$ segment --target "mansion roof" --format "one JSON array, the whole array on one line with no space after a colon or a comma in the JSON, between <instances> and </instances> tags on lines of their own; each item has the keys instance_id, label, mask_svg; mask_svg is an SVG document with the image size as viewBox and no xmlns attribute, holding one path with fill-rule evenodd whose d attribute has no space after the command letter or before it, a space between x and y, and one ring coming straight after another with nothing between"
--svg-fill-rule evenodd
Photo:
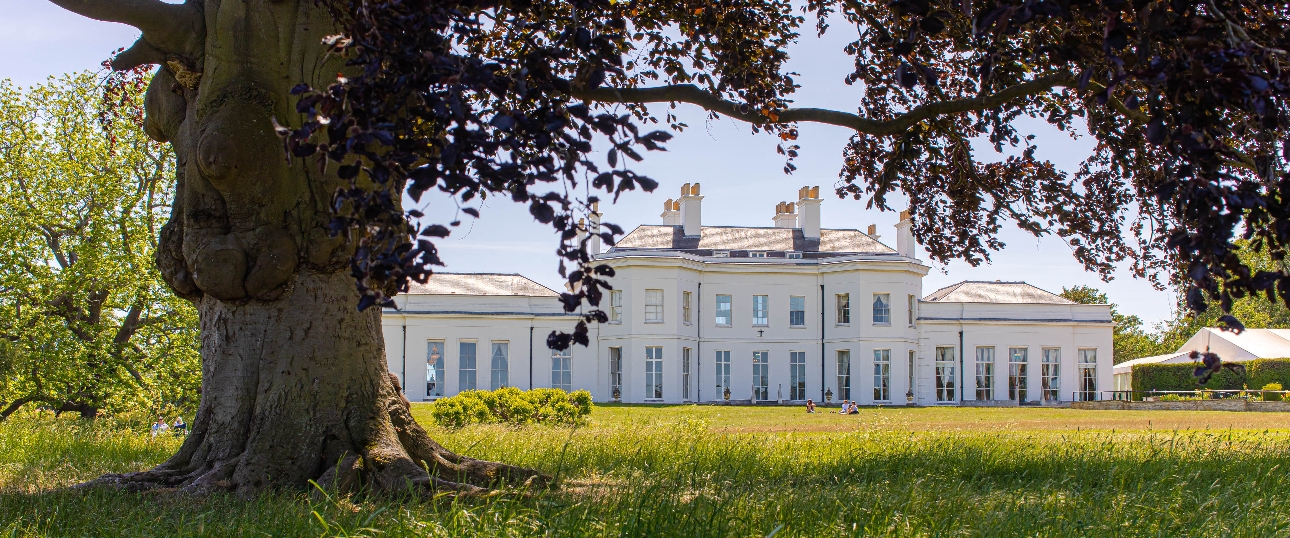
<instances>
[{"instance_id":1,"label":"mansion roof","mask_svg":"<svg viewBox=\"0 0 1290 538\"><path fill-rule=\"evenodd\" d=\"M728 227L702 226L700 236L685 236L681 225L641 225L625 236L613 247L613 251L641 249L660 250L709 251L713 250L821 253L830 254L896 254L895 250L881 243L872 237L857 230L841 229L821 229L821 239L807 239L800 228L750 227Z\"/></svg>"},{"instance_id":2,"label":"mansion roof","mask_svg":"<svg viewBox=\"0 0 1290 538\"><path fill-rule=\"evenodd\" d=\"M963 281L938 290L923 298L923 301L934 302L997 303L1014 304L1022 303L1039 304L1077 304L1072 301L1024 282L976 281Z\"/></svg>"},{"instance_id":3,"label":"mansion roof","mask_svg":"<svg viewBox=\"0 0 1290 538\"><path fill-rule=\"evenodd\" d=\"M424 295L458 295L552 297L559 296L556 292L532 280L517 274L481 273L447 273L435 272L425 284L410 282L409 294Z\"/></svg>"}]
</instances>

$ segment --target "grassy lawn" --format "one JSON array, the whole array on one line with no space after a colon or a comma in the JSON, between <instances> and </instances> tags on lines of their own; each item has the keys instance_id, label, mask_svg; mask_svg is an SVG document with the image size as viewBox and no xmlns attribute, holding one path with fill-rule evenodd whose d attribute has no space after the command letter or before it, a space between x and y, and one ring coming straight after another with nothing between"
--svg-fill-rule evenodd
<instances>
[{"instance_id":1,"label":"grassy lawn","mask_svg":"<svg viewBox=\"0 0 1290 538\"><path fill-rule=\"evenodd\" d=\"M143 469L165 459L179 444L175 438L148 440L145 423L19 417L0 425L0 536L137 536L321 536L532 536L770 536L1290 536L1290 417L1272 413L1082 411L1063 409L880 408L863 410L859 416L807 415L797 408L597 406L586 428L470 427L452 432L431 427L432 435L451 448L470 455L537 467L562 478L562 488L530 497L508 495L476 500L330 499L291 493L245 501L225 496L190 498L168 495L57 491L58 487L110 472ZM413 412L428 423L428 409L418 404Z\"/></svg>"}]
</instances>

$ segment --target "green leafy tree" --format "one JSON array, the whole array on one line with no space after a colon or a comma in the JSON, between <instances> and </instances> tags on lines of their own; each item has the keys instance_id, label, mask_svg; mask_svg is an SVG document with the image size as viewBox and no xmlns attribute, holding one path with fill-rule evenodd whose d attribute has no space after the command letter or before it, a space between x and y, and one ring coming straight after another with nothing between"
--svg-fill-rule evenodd
<instances>
[{"instance_id":1,"label":"green leafy tree","mask_svg":"<svg viewBox=\"0 0 1290 538\"><path fill-rule=\"evenodd\" d=\"M1093 287L1081 285L1062 289L1061 296L1079 304L1109 304L1114 325L1113 332L1114 351L1113 356L1114 363L1118 363L1138 358L1168 352L1163 349L1158 335L1145 329L1142 321L1137 315L1126 315L1119 312L1116 304L1111 302L1106 294Z\"/></svg>"},{"instance_id":2,"label":"green leafy tree","mask_svg":"<svg viewBox=\"0 0 1290 538\"><path fill-rule=\"evenodd\" d=\"M195 406L200 379L197 316L191 304L174 296L162 281L153 259L160 225L167 218L175 181L173 152L168 146L149 140L142 129L142 103L148 78L135 72L102 77L86 73L65 76L25 89L0 80L0 332L6 344L0 348L0 419L28 404L91 417L101 412Z\"/></svg>"},{"instance_id":3,"label":"green leafy tree","mask_svg":"<svg viewBox=\"0 0 1290 538\"><path fill-rule=\"evenodd\" d=\"M1206 327L1220 327L1223 312L1218 309L1209 309L1201 313L1195 313L1186 308L1186 296L1179 293L1175 317L1157 325L1154 330L1148 330L1138 316L1121 314L1106 294L1093 287L1081 285L1062 289L1061 296L1080 304L1110 304L1114 324L1114 361L1118 363L1138 358L1174 352L1198 331ZM1277 298L1269 298L1266 294L1242 295L1231 301L1230 312L1243 322L1246 328L1290 328L1290 308ZM1233 242L1238 248L1237 254L1243 263L1255 271L1276 271L1284 269L1284 262L1275 260L1264 250L1257 250L1247 241L1240 240Z\"/></svg>"}]
</instances>

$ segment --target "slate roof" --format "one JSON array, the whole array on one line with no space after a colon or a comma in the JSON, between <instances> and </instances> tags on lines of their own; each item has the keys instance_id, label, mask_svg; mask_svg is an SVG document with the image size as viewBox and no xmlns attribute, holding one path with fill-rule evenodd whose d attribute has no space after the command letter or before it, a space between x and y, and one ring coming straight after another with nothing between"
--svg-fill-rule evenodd
<instances>
[{"instance_id":1,"label":"slate roof","mask_svg":"<svg viewBox=\"0 0 1290 538\"><path fill-rule=\"evenodd\" d=\"M703 226L699 237L684 237L682 226L664 225L641 225L615 244L614 250L619 251L628 249L766 251L786 251L836 253L871 253L892 254L896 251L858 230L834 229L821 230L820 240L806 239L801 229L793 228L758 227L725 227Z\"/></svg>"},{"instance_id":2,"label":"slate roof","mask_svg":"<svg viewBox=\"0 0 1290 538\"><path fill-rule=\"evenodd\" d=\"M411 283L408 294L427 295L459 295L552 297L559 296L556 292L518 274L481 273L445 273L435 272L425 284Z\"/></svg>"},{"instance_id":3,"label":"slate roof","mask_svg":"<svg viewBox=\"0 0 1290 538\"><path fill-rule=\"evenodd\" d=\"M1004 303L1077 304L1069 300L1024 282L1012 282L964 281L941 289L923 298L923 301L934 302Z\"/></svg>"}]
</instances>

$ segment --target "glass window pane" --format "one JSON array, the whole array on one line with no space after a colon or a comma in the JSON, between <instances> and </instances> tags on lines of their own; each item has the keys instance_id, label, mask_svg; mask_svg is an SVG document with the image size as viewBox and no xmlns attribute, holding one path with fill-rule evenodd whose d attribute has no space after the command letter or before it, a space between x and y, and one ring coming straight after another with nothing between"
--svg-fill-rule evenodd
<instances>
[{"instance_id":1,"label":"glass window pane","mask_svg":"<svg viewBox=\"0 0 1290 538\"><path fill-rule=\"evenodd\" d=\"M837 350L837 365L838 379L837 383L838 389L837 400L851 400L850 387L851 367L849 350Z\"/></svg>"},{"instance_id":2,"label":"glass window pane","mask_svg":"<svg viewBox=\"0 0 1290 538\"><path fill-rule=\"evenodd\" d=\"M1014 401L1021 402L1027 401L1027 384L1028 348L1013 347L1009 349L1009 399Z\"/></svg>"},{"instance_id":3,"label":"glass window pane","mask_svg":"<svg viewBox=\"0 0 1290 538\"><path fill-rule=\"evenodd\" d=\"M978 347L976 350L976 399L983 401L994 399L993 391L994 383L994 347Z\"/></svg>"},{"instance_id":4,"label":"glass window pane","mask_svg":"<svg viewBox=\"0 0 1290 538\"><path fill-rule=\"evenodd\" d=\"M799 401L806 399L806 353L801 351L791 351L790 356L790 400Z\"/></svg>"},{"instance_id":5,"label":"glass window pane","mask_svg":"<svg viewBox=\"0 0 1290 538\"><path fill-rule=\"evenodd\" d=\"M952 402L956 400L955 347L936 347L936 363L934 369L937 402Z\"/></svg>"},{"instance_id":6,"label":"glass window pane","mask_svg":"<svg viewBox=\"0 0 1290 538\"><path fill-rule=\"evenodd\" d=\"M428 342L427 355L427 386L426 393L428 398L435 398L443 396L444 364L444 342L438 341Z\"/></svg>"},{"instance_id":7,"label":"glass window pane","mask_svg":"<svg viewBox=\"0 0 1290 538\"><path fill-rule=\"evenodd\" d=\"M873 399L877 402L885 402L890 401L890 349L874 349L874 384Z\"/></svg>"},{"instance_id":8,"label":"glass window pane","mask_svg":"<svg viewBox=\"0 0 1290 538\"><path fill-rule=\"evenodd\" d=\"M768 296L762 295L753 296L753 325L768 325Z\"/></svg>"},{"instance_id":9,"label":"glass window pane","mask_svg":"<svg viewBox=\"0 0 1290 538\"><path fill-rule=\"evenodd\" d=\"M495 390L508 386L508 362L509 344L504 342L492 342L491 363L491 390Z\"/></svg>"},{"instance_id":10,"label":"glass window pane","mask_svg":"<svg viewBox=\"0 0 1290 538\"><path fill-rule=\"evenodd\" d=\"M476 356L477 344L474 342L459 342L459 391L476 390L477 386L476 381Z\"/></svg>"},{"instance_id":11,"label":"glass window pane","mask_svg":"<svg viewBox=\"0 0 1290 538\"><path fill-rule=\"evenodd\" d=\"M731 295L716 295L716 316L715 323L718 325L732 325L731 304Z\"/></svg>"},{"instance_id":12,"label":"glass window pane","mask_svg":"<svg viewBox=\"0 0 1290 538\"><path fill-rule=\"evenodd\" d=\"M663 348L661 347L651 346L646 348L646 368L645 399L662 399L662 364Z\"/></svg>"},{"instance_id":13,"label":"glass window pane","mask_svg":"<svg viewBox=\"0 0 1290 538\"><path fill-rule=\"evenodd\" d=\"M555 388L567 391L571 391L571 370L572 348L564 350L551 350L552 364L551 386Z\"/></svg>"},{"instance_id":14,"label":"glass window pane","mask_svg":"<svg viewBox=\"0 0 1290 538\"><path fill-rule=\"evenodd\" d=\"M622 290L614 290L610 292L611 301L610 318L610 322L618 322L622 320Z\"/></svg>"},{"instance_id":15,"label":"glass window pane","mask_svg":"<svg viewBox=\"0 0 1290 538\"><path fill-rule=\"evenodd\" d=\"M873 324L890 324L890 298L889 294L874 294L873 307Z\"/></svg>"},{"instance_id":16,"label":"glass window pane","mask_svg":"<svg viewBox=\"0 0 1290 538\"><path fill-rule=\"evenodd\" d=\"M790 299L790 325L795 326L805 326L805 296L792 296Z\"/></svg>"},{"instance_id":17,"label":"glass window pane","mask_svg":"<svg viewBox=\"0 0 1290 538\"><path fill-rule=\"evenodd\" d=\"M1042 353L1041 375L1042 395L1045 401L1060 401L1060 348L1043 348Z\"/></svg>"},{"instance_id":18,"label":"glass window pane","mask_svg":"<svg viewBox=\"0 0 1290 538\"><path fill-rule=\"evenodd\" d=\"M768 400L769 372L769 355L768 351L757 351L753 353L753 392L752 399L761 401Z\"/></svg>"}]
</instances>

